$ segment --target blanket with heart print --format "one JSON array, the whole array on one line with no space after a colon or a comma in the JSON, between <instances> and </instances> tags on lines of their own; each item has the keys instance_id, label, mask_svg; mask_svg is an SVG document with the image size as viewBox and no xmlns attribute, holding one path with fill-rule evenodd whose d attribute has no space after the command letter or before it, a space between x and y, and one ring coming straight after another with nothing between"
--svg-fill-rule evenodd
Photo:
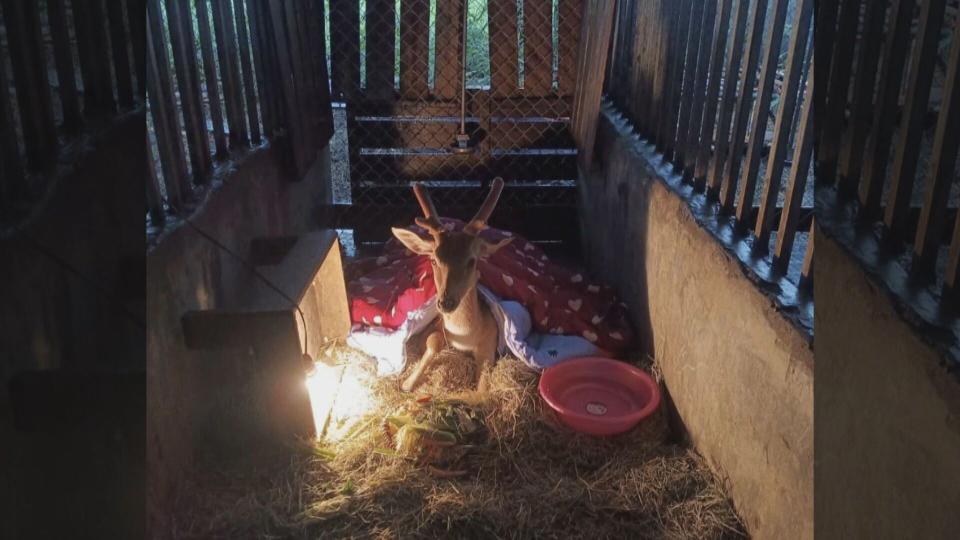
<instances>
[{"instance_id":1,"label":"blanket with heart print","mask_svg":"<svg viewBox=\"0 0 960 540\"><path fill-rule=\"evenodd\" d=\"M481 297L488 303L499 323L501 352L511 352L532 367L543 368L573 356L596 355L617 357L635 344L625 305L619 301L611 287L590 280L584 273L554 264L542 250L527 240L508 231L489 228L479 233L486 241L495 242L507 237L514 238L511 242L478 264ZM380 373L395 373L402 369L404 343L438 316L435 304L436 289L429 258L412 253L396 240L391 238L380 255L351 262L346 268L347 286L353 326L348 342L380 360ZM459 220L443 219L444 228L459 231L465 224ZM415 225L407 228L424 238L430 236L426 230Z\"/></svg>"}]
</instances>

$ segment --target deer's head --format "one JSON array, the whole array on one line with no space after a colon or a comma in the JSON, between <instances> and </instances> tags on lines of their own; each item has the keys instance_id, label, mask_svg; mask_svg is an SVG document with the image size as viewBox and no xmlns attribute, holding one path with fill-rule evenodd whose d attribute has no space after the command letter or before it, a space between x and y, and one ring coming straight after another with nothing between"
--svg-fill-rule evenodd
<instances>
[{"instance_id":1,"label":"deer's head","mask_svg":"<svg viewBox=\"0 0 960 540\"><path fill-rule=\"evenodd\" d=\"M419 182L412 187L425 216L415 219L417 224L429 231L431 239L424 239L409 230L392 228L393 235L412 252L430 257L437 289L437 304L441 313L450 313L456 309L465 295L475 289L478 279L477 261L492 254L510 242L513 238L507 238L495 243L488 242L480 237L479 233L487 227L487 222L497 203L503 187L503 180L498 177L493 181L490 192L476 215L462 230L457 232L444 230L426 188Z\"/></svg>"}]
</instances>

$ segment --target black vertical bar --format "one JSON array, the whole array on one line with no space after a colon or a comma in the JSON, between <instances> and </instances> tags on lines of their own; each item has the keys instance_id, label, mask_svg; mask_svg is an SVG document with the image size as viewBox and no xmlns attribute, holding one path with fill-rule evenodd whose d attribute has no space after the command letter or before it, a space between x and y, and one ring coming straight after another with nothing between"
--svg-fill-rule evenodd
<instances>
[{"instance_id":1,"label":"black vertical bar","mask_svg":"<svg viewBox=\"0 0 960 540\"><path fill-rule=\"evenodd\" d=\"M63 128L66 133L73 134L78 132L82 124L80 98L76 82L76 75L67 21L65 0L47 0L47 6L53 44L55 61L59 87L59 94L64 116Z\"/></svg>"},{"instance_id":2,"label":"black vertical bar","mask_svg":"<svg viewBox=\"0 0 960 540\"><path fill-rule=\"evenodd\" d=\"M706 178L714 136L720 93L720 79L723 73L724 51L726 47L733 4L733 0L719 0L721 4L714 31L711 49L711 55L709 79L704 99L705 104L700 124L695 130L699 132L699 148L693 173L695 190L699 192L704 190L706 185Z\"/></svg>"},{"instance_id":3,"label":"black vertical bar","mask_svg":"<svg viewBox=\"0 0 960 540\"><path fill-rule=\"evenodd\" d=\"M197 0L197 10L199 34L203 63L206 92L213 128L215 146L217 159L225 159L228 153L224 124L223 106L220 99L220 93L218 83L218 74L213 46L213 36L211 32L210 17L207 5L207 0Z\"/></svg>"},{"instance_id":4,"label":"black vertical bar","mask_svg":"<svg viewBox=\"0 0 960 540\"><path fill-rule=\"evenodd\" d=\"M234 0L234 6L238 30L238 38L240 46L240 55L248 118L251 144L259 144L261 140L258 112L258 102L254 86L255 74L251 61L250 38L247 26L247 18L244 8L244 0Z\"/></svg>"},{"instance_id":5,"label":"black vertical bar","mask_svg":"<svg viewBox=\"0 0 960 540\"><path fill-rule=\"evenodd\" d=\"M125 29L124 8L122 0L107 0L106 4L108 9L110 38L114 68L116 76L118 102L123 107L129 107L133 105L133 88L128 50L127 46L128 42Z\"/></svg>"}]
</instances>

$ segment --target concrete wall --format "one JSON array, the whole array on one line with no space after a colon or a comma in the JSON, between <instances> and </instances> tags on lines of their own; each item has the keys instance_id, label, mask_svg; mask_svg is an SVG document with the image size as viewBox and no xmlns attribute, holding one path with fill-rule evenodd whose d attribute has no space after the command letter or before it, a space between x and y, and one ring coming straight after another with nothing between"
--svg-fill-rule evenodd
<instances>
[{"instance_id":1,"label":"concrete wall","mask_svg":"<svg viewBox=\"0 0 960 540\"><path fill-rule=\"evenodd\" d=\"M180 319L187 310L223 308L228 299L235 302L257 279L243 266L188 226L181 226L163 236L147 254L147 311L150 315L147 339L147 483L147 511L149 538L165 538L169 531L169 519L180 483L204 453L230 447L236 454L243 454L243 441L234 437L214 411L240 406L220 392L225 379L237 374L250 360L248 351L211 352L186 350ZM250 258L250 239L260 236L293 235L315 228L315 206L329 200L329 149L324 149L306 177L296 184L286 180L276 151L269 149L253 151L228 171L191 221L243 258Z\"/></svg>"},{"instance_id":2,"label":"concrete wall","mask_svg":"<svg viewBox=\"0 0 960 540\"><path fill-rule=\"evenodd\" d=\"M816 538L929 539L956 538L960 521L960 383L944 369L942 358L898 313L890 295L835 241L818 229L815 267L816 325L816 437Z\"/></svg>"},{"instance_id":3,"label":"concrete wall","mask_svg":"<svg viewBox=\"0 0 960 540\"><path fill-rule=\"evenodd\" d=\"M725 481L736 506L752 535L758 539L807 538L813 537L813 355L806 332L780 312L769 295L757 287L739 260L698 223L689 205L665 184L649 154L608 111L602 113L599 128L599 165L581 179L581 204L586 258L599 276L619 287L630 307L644 347L656 358L668 392L691 441Z\"/></svg>"}]
</instances>

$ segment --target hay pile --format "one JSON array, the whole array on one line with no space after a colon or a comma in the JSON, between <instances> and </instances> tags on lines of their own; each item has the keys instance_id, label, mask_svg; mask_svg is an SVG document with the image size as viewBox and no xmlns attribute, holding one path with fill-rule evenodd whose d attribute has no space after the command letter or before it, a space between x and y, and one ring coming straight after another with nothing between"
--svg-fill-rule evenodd
<instances>
[{"instance_id":1,"label":"hay pile","mask_svg":"<svg viewBox=\"0 0 960 540\"><path fill-rule=\"evenodd\" d=\"M491 375L491 391L483 396L466 390L455 396L485 410L488 438L461 461L469 475L455 479L439 479L401 458L376 453L385 444L380 429L364 429L347 441L327 447L306 442L292 460L273 471L222 471L202 484L185 502L190 509L176 524L181 537L228 538L530 538L739 538L747 536L729 501L700 458L690 450L665 443L667 428L660 412L633 431L615 438L599 439L578 435L559 425L537 393L537 375L515 359L504 358ZM383 416L412 397L400 392L396 380L382 380L375 385ZM419 392L449 388L451 379L466 376L451 364L446 372L435 372Z\"/></svg>"}]
</instances>

